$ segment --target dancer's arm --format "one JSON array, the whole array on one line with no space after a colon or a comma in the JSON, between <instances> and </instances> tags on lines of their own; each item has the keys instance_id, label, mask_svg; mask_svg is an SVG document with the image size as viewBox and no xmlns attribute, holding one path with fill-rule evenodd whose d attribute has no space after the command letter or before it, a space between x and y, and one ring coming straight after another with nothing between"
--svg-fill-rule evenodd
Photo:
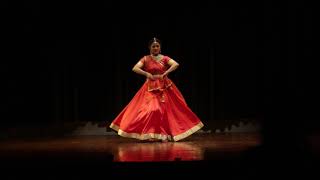
<instances>
[{"instance_id":1,"label":"dancer's arm","mask_svg":"<svg viewBox=\"0 0 320 180\"><path fill-rule=\"evenodd\" d=\"M152 74L147 72L143 70L142 69L142 68L144 64L140 61L133 67L132 71L133 71L138 74L140 74L146 76L148 78L153 80L154 78Z\"/></svg>"},{"instance_id":2,"label":"dancer's arm","mask_svg":"<svg viewBox=\"0 0 320 180\"><path fill-rule=\"evenodd\" d=\"M173 59L169 59L168 64L170 67L163 75L164 76L166 76L170 73L178 68L179 64L175 61Z\"/></svg>"}]
</instances>

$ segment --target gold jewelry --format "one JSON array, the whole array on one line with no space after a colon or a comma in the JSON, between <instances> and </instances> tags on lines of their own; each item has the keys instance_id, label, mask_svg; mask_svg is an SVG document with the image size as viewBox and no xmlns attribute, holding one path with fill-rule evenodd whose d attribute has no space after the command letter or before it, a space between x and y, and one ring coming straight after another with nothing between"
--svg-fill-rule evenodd
<instances>
[{"instance_id":1,"label":"gold jewelry","mask_svg":"<svg viewBox=\"0 0 320 180\"><path fill-rule=\"evenodd\" d=\"M151 55L154 60L159 61L161 59L161 55L156 55L158 56Z\"/></svg>"}]
</instances>

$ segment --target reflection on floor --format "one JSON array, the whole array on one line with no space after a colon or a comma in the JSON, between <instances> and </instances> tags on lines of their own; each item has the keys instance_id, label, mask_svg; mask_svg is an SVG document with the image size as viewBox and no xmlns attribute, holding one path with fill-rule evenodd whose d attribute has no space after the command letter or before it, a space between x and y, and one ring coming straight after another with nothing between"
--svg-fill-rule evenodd
<instances>
[{"instance_id":1,"label":"reflection on floor","mask_svg":"<svg viewBox=\"0 0 320 180\"><path fill-rule=\"evenodd\" d=\"M2 156L25 157L33 157L42 156L49 153L52 156L62 156L65 154L69 154L82 156L84 155L89 156L101 154L111 155L114 162L120 162L171 161L180 160L184 161L201 160L206 160L204 156L205 152L223 152L227 155L228 152L240 152L252 147L259 145L259 134L231 133L223 134L198 134L178 142L169 142L165 143L161 142L151 142L125 138L116 135L104 136L72 136L56 138L45 138L13 139L0 142L0 152Z\"/></svg>"},{"instance_id":2,"label":"reflection on floor","mask_svg":"<svg viewBox=\"0 0 320 180\"><path fill-rule=\"evenodd\" d=\"M303 151L289 147L282 149L275 147L270 148L263 145L259 133L204 133L202 134L195 134L179 142L150 142L121 137L116 135L99 136L95 135L54 137L22 138L17 138L3 139L0 143L0 159L2 166L2 170L1 179L14 179L29 178L36 179L59 179L64 178L75 179L90 179L98 177L121 178L132 178L132 177L149 179L156 176L162 178L174 177L177 178L212 178L217 177L225 179L258 179L262 177L271 178L276 174L286 177L300 177L307 178L316 174L314 166L317 157ZM319 147L314 145L319 142L316 138L312 140L313 144L310 143L310 147ZM316 148L312 154L316 154Z\"/></svg>"}]
</instances>

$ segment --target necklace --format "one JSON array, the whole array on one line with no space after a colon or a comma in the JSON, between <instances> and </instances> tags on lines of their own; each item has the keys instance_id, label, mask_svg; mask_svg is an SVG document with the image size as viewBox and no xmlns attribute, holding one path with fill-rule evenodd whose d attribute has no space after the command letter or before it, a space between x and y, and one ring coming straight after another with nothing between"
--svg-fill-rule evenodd
<instances>
[{"instance_id":1,"label":"necklace","mask_svg":"<svg viewBox=\"0 0 320 180\"><path fill-rule=\"evenodd\" d=\"M151 55L152 58L157 61L161 60L162 56L160 55L156 55L158 56Z\"/></svg>"}]
</instances>

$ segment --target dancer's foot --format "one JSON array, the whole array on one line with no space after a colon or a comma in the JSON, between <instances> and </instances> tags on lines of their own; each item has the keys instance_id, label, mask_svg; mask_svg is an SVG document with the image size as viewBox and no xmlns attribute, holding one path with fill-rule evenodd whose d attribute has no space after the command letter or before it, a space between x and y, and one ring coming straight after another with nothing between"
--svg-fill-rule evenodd
<instances>
[{"instance_id":1,"label":"dancer's foot","mask_svg":"<svg viewBox=\"0 0 320 180\"><path fill-rule=\"evenodd\" d=\"M167 143L169 141L166 139L161 141L164 143Z\"/></svg>"}]
</instances>

